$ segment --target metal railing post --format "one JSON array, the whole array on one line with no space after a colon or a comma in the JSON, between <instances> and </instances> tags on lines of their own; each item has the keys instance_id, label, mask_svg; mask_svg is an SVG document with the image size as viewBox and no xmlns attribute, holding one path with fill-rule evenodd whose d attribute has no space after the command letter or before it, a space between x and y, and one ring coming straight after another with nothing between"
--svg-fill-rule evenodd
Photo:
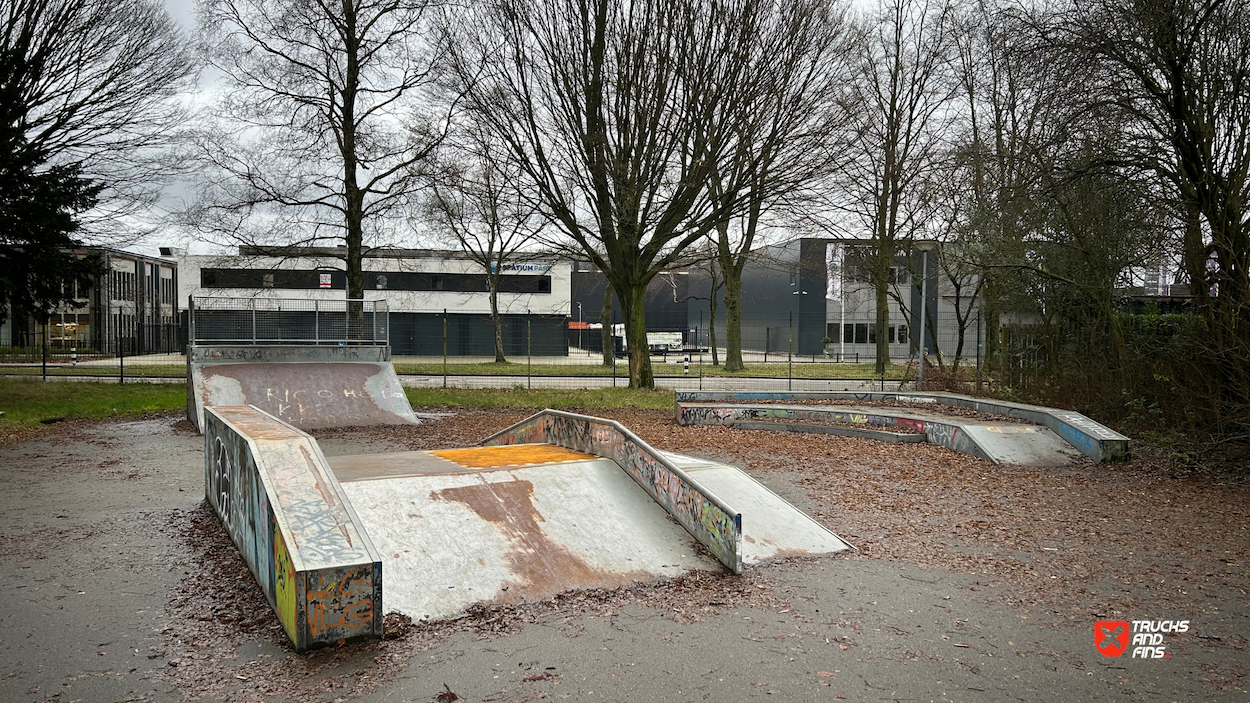
<instances>
[{"instance_id":1,"label":"metal railing post","mask_svg":"<svg viewBox=\"0 0 1250 703\"><path fill-rule=\"evenodd\" d=\"M252 343L254 346L257 342L256 327L256 313L255 298L252 298L250 302L252 329Z\"/></svg>"},{"instance_id":2,"label":"metal railing post","mask_svg":"<svg viewBox=\"0 0 1250 703\"><path fill-rule=\"evenodd\" d=\"M447 388L447 375L448 371L447 364L448 345L447 340L448 323L447 316L447 310L444 308L443 315L443 388Z\"/></svg>"},{"instance_id":3,"label":"metal railing post","mask_svg":"<svg viewBox=\"0 0 1250 703\"><path fill-rule=\"evenodd\" d=\"M43 342L41 346L42 370L42 380L46 383L47 375L47 364L48 342L48 325L45 320L44 329Z\"/></svg>"},{"instance_id":4,"label":"metal railing post","mask_svg":"<svg viewBox=\"0 0 1250 703\"><path fill-rule=\"evenodd\" d=\"M793 372L793 310L789 314L788 347L788 390L792 390Z\"/></svg>"},{"instance_id":5,"label":"metal railing post","mask_svg":"<svg viewBox=\"0 0 1250 703\"><path fill-rule=\"evenodd\" d=\"M319 300L314 298L314 345L319 346L320 339L319 328Z\"/></svg>"},{"instance_id":6,"label":"metal railing post","mask_svg":"<svg viewBox=\"0 0 1250 703\"><path fill-rule=\"evenodd\" d=\"M188 294L188 344L189 346L194 344L196 338L195 334L195 313L194 296Z\"/></svg>"},{"instance_id":7,"label":"metal railing post","mask_svg":"<svg viewBox=\"0 0 1250 703\"><path fill-rule=\"evenodd\" d=\"M527 387L532 389L532 322L528 317L528 310L527 312Z\"/></svg>"}]
</instances>

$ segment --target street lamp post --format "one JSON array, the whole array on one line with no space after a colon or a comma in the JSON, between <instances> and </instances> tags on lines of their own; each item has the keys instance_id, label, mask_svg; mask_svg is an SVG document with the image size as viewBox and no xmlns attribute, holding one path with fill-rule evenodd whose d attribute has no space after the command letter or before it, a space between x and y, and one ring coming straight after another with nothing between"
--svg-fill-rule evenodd
<instances>
[{"instance_id":1,"label":"street lamp post","mask_svg":"<svg viewBox=\"0 0 1250 703\"><path fill-rule=\"evenodd\" d=\"M578 309L578 320L579 340L578 347L584 351L582 332L583 327L582 322L582 302L576 302Z\"/></svg>"},{"instance_id":2,"label":"street lamp post","mask_svg":"<svg viewBox=\"0 0 1250 703\"><path fill-rule=\"evenodd\" d=\"M794 314L793 309L790 313L788 361L788 390L792 390L794 342L794 325L793 320ZM799 296L808 294L806 290L794 290L791 295ZM797 300L801 302L801 298L795 298ZM801 324L801 315L800 317L800 326Z\"/></svg>"}]
</instances>

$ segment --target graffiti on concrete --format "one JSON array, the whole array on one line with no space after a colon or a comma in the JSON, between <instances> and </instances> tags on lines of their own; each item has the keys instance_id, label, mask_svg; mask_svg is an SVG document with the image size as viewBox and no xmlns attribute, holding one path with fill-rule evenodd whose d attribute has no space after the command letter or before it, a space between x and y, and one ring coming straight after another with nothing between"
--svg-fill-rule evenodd
<instances>
[{"instance_id":1,"label":"graffiti on concrete","mask_svg":"<svg viewBox=\"0 0 1250 703\"><path fill-rule=\"evenodd\" d=\"M1059 433L1063 439L1085 454L1090 454L1097 451L1097 446L1095 441L1087 434L1079 430L1064 422L1059 422L1058 427Z\"/></svg>"},{"instance_id":2,"label":"graffiti on concrete","mask_svg":"<svg viewBox=\"0 0 1250 703\"><path fill-rule=\"evenodd\" d=\"M736 418L733 408L700 406L679 405L679 415L678 422L682 425L711 425L729 424Z\"/></svg>"},{"instance_id":3,"label":"graffiti on concrete","mask_svg":"<svg viewBox=\"0 0 1250 703\"><path fill-rule=\"evenodd\" d=\"M959 433L958 429L955 425L942 423L929 422L927 425L922 425L928 440L932 443L947 447L953 449L958 449L955 445L956 438Z\"/></svg>"},{"instance_id":4,"label":"graffiti on concrete","mask_svg":"<svg viewBox=\"0 0 1250 703\"><path fill-rule=\"evenodd\" d=\"M280 530L275 526L273 533L273 557L274 561L273 580L274 606L280 623L293 643L297 640L296 606L297 600L297 585L294 567Z\"/></svg>"},{"instance_id":5,"label":"graffiti on concrete","mask_svg":"<svg viewBox=\"0 0 1250 703\"><path fill-rule=\"evenodd\" d=\"M911 429L920 432L925 432L926 427L926 423L923 421L915 419L899 417L900 418L893 418L895 426Z\"/></svg>"},{"instance_id":6,"label":"graffiti on concrete","mask_svg":"<svg viewBox=\"0 0 1250 703\"><path fill-rule=\"evenodd\" d=\"M518 443L549 442L567 448L612 459L632 476L637 483L687 530L722 562L737 572L741 570L741 515L727 511L713 498L698 488L678 469L672 467L647 446L633 439L611 422L582 416L541 413L487 440L490 445Z\"/></svg>"},{"instance_id":7,"label":"graffiti on concrete","mask_svg":"<svg viewBox=\"0 0 1250 703\"><path fill-rule=\"evenodd\" d=\"M305 573L306 600L305 607L309 639L315 642L329 643L371 633L376 615L381 606L380 581L374 578L380 571L380 565L369 565L322 569Z\"/></svg>"},{"instance_id":8,"label":"graffiti on concrete","mask_svg":"<svg viewBox=\"0 0 1250 703\"><path fill-rule=\"evenodd\" d=\"M310 438L253 408L205 408L206 495L257 580L297 651L347 638L381 633L381 564L367 547L361 529L355 525L341 492Z\"/></svg>"},{"instance_id":9,"label":"graffiti on concrete","mask_svg":"<svg viewBox=\"0 0 1250 703\"><path fill-rule=\"evenodd\" d=\"M214 346L195 345L191 347L191 361L198 363L261 362L271 363L280 362L356 361L389 361L389 348L382 346L312 346L280 345L266 346L262 345Z\"/></svg>"}]
</instances>

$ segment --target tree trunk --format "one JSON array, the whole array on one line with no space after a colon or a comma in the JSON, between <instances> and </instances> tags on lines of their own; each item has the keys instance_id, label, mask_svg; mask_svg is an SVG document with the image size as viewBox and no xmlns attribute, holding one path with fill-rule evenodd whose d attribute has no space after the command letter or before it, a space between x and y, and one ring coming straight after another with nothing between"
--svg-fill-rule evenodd
<instances>
[{"instance_id":1,"label":"tree trunk","mask_svg":"<svg viewBox=\"0 0 1250 703\"><path fill-rule=\"evenodd\" d=\"M630 388L654 389L654 381L647 338L644 305L646 284L627 284L624 291L620 291L625 325L627 351L629 360Z\"/></svg>"},{"instance_id":2,"label":"tree trunk","mask_svg":"<svg viewBox=\"0 0 1250 703\"><path fill-rule=\"evenodd\" d=\"M711 353L713 366L719 366L719 359L716 340L715 325L715 320L718 312L717 293L720 286L712 285L709 297L709 312L710 318L708 330L709 330L709 345ZM696 339L696 347L698 344L698 339Z\"/></svg>"},{"instance_id":3,"label":"tree trunk","mask_svg":"<svg viewBox=\"0 0 1250 703\"><path fill-rule=\"evenodd\" d=\"M495 363L502 364L507 363L503 348L502 331L502 320L498 310L498 302L497 298L498 290L498 275L488 276L489 290L489 298L494 335L495 357Z\"/></svg>"},{"instance_id":4,"label":"tree trunk","mask_svg":"<svg viewBox=\"0 0 1250 703\"><path fill-rule=\"evenodd\" d=\"M889 362L888 329L889 318L888 297L888 272L886 276L875 276L875 292L877 316L876 325L876 358L874 374L879 375L883 374ZM921 353L923 354L924 339L921 339ZM924 306L922 300L922 311Z\"/></svg>"},{"instance_id":5,"label":"tree trunk","mask_svg":"<svg viewBox=\"0 0 1250 703\"><path fill-rule=\"evenodd\" d=\"M606 283L600 318L601 328L602 354L602 365L611 368L614 364L614 342L612 333L613 317L613 290L610 282Z\"/></svg>"},{"instance_id":6,"label":"tree trunk","mask_svg":"<svg viewBox=\"0 0 1250 703\"><path fill-rule=\"evenodd\" d=\"M727 348L725 364L725 371L742 372L745 368L742 359L741 332L741 309L740 304L742 283L740 277L727 272L724 283L725 287L724 299L727 316L727 323L726 338Z\"/></svg>"},{"instance_id":7,"label":"tree trunk","mask_svg":"<svg viewBox=\"0 0 1250 703\"><path fill-rule=\"evenodd\" d=\"M342 133L340 152L342 158L345 210L345 234L347 254L345 262L348 300L363 300L364 281L362 268L363 252L363 222L364 196L357 179L358 162L356 150L356 126L355 103L359 79L359 63L355 5L349 0L344 0L342 6L344 11L346 74L341 96L342 101L340 123ZM355 340L363 337L364 309L361 303L348 303L348 337Z\"/></svg>"}]
</instances>

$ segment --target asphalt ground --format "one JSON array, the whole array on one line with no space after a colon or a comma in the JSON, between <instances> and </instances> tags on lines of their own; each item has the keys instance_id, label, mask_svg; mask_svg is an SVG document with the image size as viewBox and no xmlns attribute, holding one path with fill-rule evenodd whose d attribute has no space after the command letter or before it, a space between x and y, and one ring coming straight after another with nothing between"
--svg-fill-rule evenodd
<instances>
[{"instance_id":1,"label":"asphalt ground","mask_svg":"<svg viewBox=\"0 0 1250 703\"><path fill-rule=\"evenodd\" d=\"M106 423L63 423L42 437L0 448L0 632L0 701L352 700L379 701L663 700L1240 701L1250 696L1250 610L1244 566L1250 558L1250 487L1235 464L1199 470L1147 455L1108 468L1082 461L1061 470L1006 470L938 447L722 428L679 428L662 412L623 411L611 414L657 447L738 465L860 548L828 557L784 560L748 570L742 577L706 574L611 591L578 592L523 607L480 607L453 621L409 624L391 617L384 641L348 644L305 655L294 654L241 560L203 503L203 440L177 417ZM461 411L418 427L318 432L327 455L463 446L526 415L521 412ZM1100 620L1189 620L1187 633L1164 636L1167 659L1104 658L1094 646L1094 622Z\"/></svg>"}]
</instances>

